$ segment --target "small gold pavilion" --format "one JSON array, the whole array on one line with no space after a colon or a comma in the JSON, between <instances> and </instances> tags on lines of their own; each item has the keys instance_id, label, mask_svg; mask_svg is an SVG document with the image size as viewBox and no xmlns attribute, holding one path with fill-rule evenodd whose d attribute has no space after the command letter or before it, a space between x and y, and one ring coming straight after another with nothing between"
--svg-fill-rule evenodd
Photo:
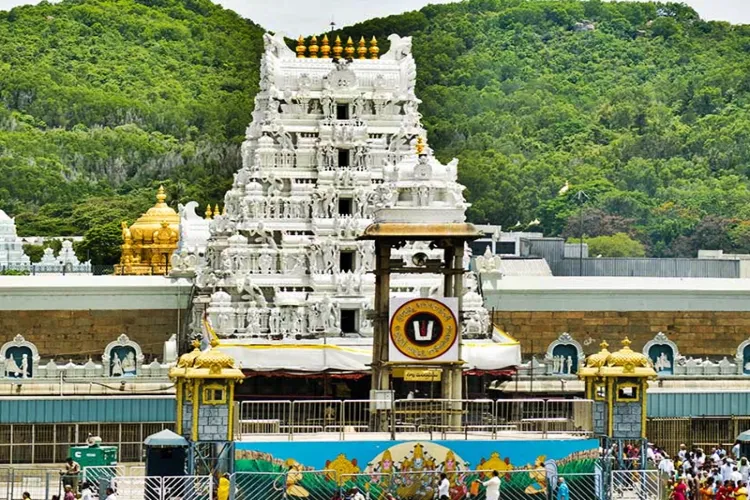
<instances>
[{"instance_id":1,"label":"small gold pavilion","mask_svg":"<svg viewBox=\"0 0 750 500\"><path fill-rule=\"evenodd\" d=\"M585 381L587 398L594 401L594 409L593 420L595 433L615 438L633 439L646 437L646 413L648 380L656 377L656 373L649 358L644 354L634 351L630 347L631 341L626 337L622 342L622 349L609 353L607 342L601 342L601 351L587 357L585 365L580 368L578 375Z\"/></svg>"},{"instance_id":2,"label":"small gold pavilion","mask_svg":"<svg viewBox=\"0 0 750 500\"><path fill-rule=\"evenodd\" d=\"M201 441L232 441L234 437L234 386L245 378L241 370L235 367L235 360L230 356L216 349L217 342L213 342L210 349L206 351L199 351L198 342L194 342L194 350L181 356L176 366L169 370L169 378L175 382L177 404L176 429L177 433L194 442Z\"/></svg>"},{"instance_id":3,"label":"small gold pavilion","mask_svg":"<svg viewBox=\"0 0 750 500\"><path fill-rule=\"evenodd\" d=\"M164 188L160 186L156 195L157 203L132 224L129 228L126 221L121 222L123 243L120 264L115 266L115 274L122 275L139 275L166 274L169 269L171 255L177 248L179 236L179 227L180 219L179 214L165 203L166 195Z\"/></svg>"}]
</instances>

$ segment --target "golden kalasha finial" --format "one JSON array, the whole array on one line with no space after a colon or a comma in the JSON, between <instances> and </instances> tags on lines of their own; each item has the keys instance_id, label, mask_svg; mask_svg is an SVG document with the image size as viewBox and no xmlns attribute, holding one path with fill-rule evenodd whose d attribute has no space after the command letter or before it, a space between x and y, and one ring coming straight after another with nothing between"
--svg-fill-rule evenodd
<instances>
[{"instance_id":1,"label":"golden kalasha finial","mask_svg":"<svg viewBox=\"0 0 750 500\"><path fill-rule=\"evenodd\" d=\"M226 216L227 214L227 206L225 205L223 206L222 215Z\"/></svg>"},{"instance_id":2,"label":"golden kalasha finial","mask_svg":"<svg viewBox=\"0 0 750 500\"><path fill-rule=\"evenodd\" d=\"M214 211L214 216L217 216L221 214L218 204L215 204Z\"/></svg>"},{"instance_id":3,"label":"golden kalasha finial","mask_svg":"<svg viewBox=\"0 0 750 500\"><path fill-rule=\"evenodd\" d=\"M160 185L159 189L158 189L156 198L158 203L164 203L167 197L164 189L163 185Z\"/></svg>"},{"instance_id":4,"label":"golden kalasha finial","mask_svg":"<svg viewBox=\"0 0 750 500\"><path fill-rule=\"evenodd\" d=\"M378 59L379 50L378 45L377 39L373 36L370 42L369 54L371 59Z\"/></svg>"},{"instance_id":5,"label":"golden kalasha finial","mask_svg":"<svg viewBox=\"0 0 750 500\"><path fill-rule=\"evenodd\" d=\"M327 35L324 35L323 39L322 40L322 45L320 49L322 58L329 58L330 56L330 48L329 41Z\"/></svg>"},{"instance_id":6,"label":"golden kalasha finial","mask_svg":"<svg viewBox=\"0 0 750 500\"><path fill-rule=\"evenodd\" d=\"M341 46L341 41L339 36L337 34L337 36L334 42L333 52L333 56L337 59L341 57L341 52L342 54L343 49Z\"/></svg>"},{"instance_id":7,"label":"golden kalasha finial","mask_svg":"<svg viewBox=\"0 0 750 500\"><path fill-rule=\"evenodd\" d=\"M421 155L420 156L424 154L426 144L425 143L423 137L419 136L417 140L416 145L416 151L417 155Z\"/></svg>"},{"instance_id":8,"label":"golden kalasha finial","mask_svg":"<svg viewBox=\"0 0 750 500\"><path fill-rule=\"evenodd\" d=\"M297 58L305 58L306 47L305 46L305 41L304 36L300 35L297 41L296 54L297 52Z\"/></svg>"},{"instance_id":9,"label":"golden kalasha finial","mask_svg":"<svg viewBox=\"0 0 750 500\"><path fill-rule=\"evenodd\" d=\"M351 37L352 36L350 36L347 41L345 50L346 58L351 60L354 56L355 50L353 41Z\"/></svg>"},{"instance_id":10,"label":"golden kalasha finial","mask_svg":"<svg viewBox=\"0 0 750 500\"><path fill-rule=\"evenodd\" d=\"M208 204L205 213L205 219L211 219L213 214L212 213L211 207L210 204Z\"/></svg>"},{"instance_id":11,"label":"golden kalasha finial","mask_svg":"<svg viewBox=\"0 0 750 500\"><path fill-rule=\"evenodd\" d=\"M601 342L600 346L602 350L606 350L608 348L609 344L605 340Z\"/></svg>"},{"instance_id":12,"label":"golden kalasha finial","mask_svg":"<svg viewBox=\"0 0 750 500\"><path fill-rule=\"evenodd\" d=\"M361 37L358 43L357 53L359 57L357 58L362 59L366 59L367 52L366 43L364 37Z\"/></svg>"},{"instance_id":13,"label":"golden kalasha finial","mask_svg":"<svg viewBox=\"0 0 750 500\"><path fill-rule=\"evenodd\" d=\"M310 43L309 48L309 57L312 58L317 58L319 49L317 38L316 36L313 36Z\"/></svg>"},{"instance_id":14,"label":"golden kalasha finial","mask_svg":"<svg viewBox=\"0 0 750 500\"><path fill-rule=\"evenodd\" d=\"M631 342L627 336L621 341L623 348L629 348L629 347L631 344Z\"/></svg>"}]
</instances>

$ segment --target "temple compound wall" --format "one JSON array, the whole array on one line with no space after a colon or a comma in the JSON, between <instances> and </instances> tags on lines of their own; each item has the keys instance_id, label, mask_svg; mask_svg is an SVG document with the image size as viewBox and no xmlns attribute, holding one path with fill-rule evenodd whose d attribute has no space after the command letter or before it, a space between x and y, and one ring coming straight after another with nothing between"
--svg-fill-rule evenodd
<instances>
[{"instance_id":1,"label":"temple compound wall","mask_svg":"<svg viewBox=\"0 0 750 500\"><path fill-rule=\"evenodd\" d=\"M521 342L524 355L546 353L547 346L563 332L568 332L582 343L585 353L595 352L601 339L615 345L626 334L632 341L633 348L640 351L658 332L664 332L670 339L678 344L682 355L702 357L733 357L738 345L750 337L750 311L522 311L496 311L492 314L494 323L504 331Z\"/></svg>"},{"instance_id":2,"label":"temple compound wall","mask_svg":"<svg viewBox=\"0 0 750 500\"><path fill-rule=\"evenodd\" d=\"M0 345L20 335L36 346L42 358L80 361L100 355L108 344L123 334L140 345L146 357L162 357L164 342L179 331L184 322L192 284L183 279L173 279L161 276L97 276L74 275L60 276L37 276L8 276L0 280Z\"/></svg>"}]
</instances>

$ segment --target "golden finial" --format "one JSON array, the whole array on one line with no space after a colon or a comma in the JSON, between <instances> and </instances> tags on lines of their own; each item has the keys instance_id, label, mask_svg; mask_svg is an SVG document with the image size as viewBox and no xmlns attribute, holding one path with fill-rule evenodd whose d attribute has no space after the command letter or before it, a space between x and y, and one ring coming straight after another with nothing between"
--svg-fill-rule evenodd
<instances>
[{"instance_id":1,"label":"golden finial","mask_svg":"<svg viewBox=\"0 0 750 500\"><path fill-rule=\"evenodd\" d=\"M305 41L304 36L300 35L297 41L296 54L297 52L297 58L305 58L306 47L305 46Z\"/></svg>"},{"instance_id":2,"label":"golden finial","mask_svg":"<svg viewBox=\"0 0 750 500\"><path fill-rule=\"evenodd\" d=\"M369 54L371 59L378 59L379 50L378 45L377 39L373 36L370 42Z\"/></svg>"},{"instance_id":3,"label":"golden finial","mask_svg":"<svg viewBox=\"0 0 750 500\"><path fill-rule=\"evenodd\" d=\"M345 52L347 60L348 59L352 59L354 55L355 51L354 44L352 39L350 35L347 40Z\"/></svg>"},{"instance_id":4,"label":"golden finial","mask_svg":"<svg viewBox=\"0 0 750 500\"><path fill-rule=\"evenodd\" d=\"M226 216L227 214L227 209L226 205L223 206L222 215Z\"/></svg>"},{"instance_id":5,"label":"golden finial","mask_svg":"<svg viewBox=\"0 0 750 500\"><path fill-rule=\"evenodd\" d=\"M214 216L217 216L221 214L218 204L215 204L214 211L213 210Z\"/></svg>"},{"instance_id":6,"label":"golden finial","mask_svg":"<svg viewBox=\"0 0 750 500\"><path fill-rule=\"evenodd\" d=\"M366 43L364 37L361 37L358 43L357 53L359 57L358 58L364 60L362 59L366 59L367 52Z\"/></svg>"},{"instance_id":7,"label":"golden finial","mask_svg":"<svg viewBox=\"0 0 750 500\"><path fill-rule=\"evenodd\" d=\"M192 341L191 344L194 348L199 349L201 345L201 342L198 340L196 339Z\"/></svg>"},{"instance_id":8,"label":"golden finial","mask_svg":"<svg viewBox=\"0 0 750 500\"><path fill-rule=\"evenodd\" d=\"M606 350L609 346L609 344L605 340L601 342L600 346L603 351Z\"/></svg>"},{"instance_id":9,"label":"golden finial","mask_svg":"<svg viewBox=\"0 0 750 500\"><path fill-rule=\"evenodd\" d=\"M213 214L212 213L211 207L210 204L208 204L205 213L205 219L211 219Z\"/></svg>"},{"instance_id":10,"label":"golden finial","mask_svg":"<svg viewBox=\"0 0 750 500\"><path fill-rule=\"evenodd\" d=\"M425 147L426 145L422 136L419 136L416 143L416 151L417 155L421 155L420 156L424 154Z\"/></svg>"},{"instance_id":11,"label":"golden finial","mask_svg":"<svg viewBox=\"0 0 750 500\"><path fill-rule=\"evenodd\" d=\"M629 347L631 344L631 342L627 336L621 341L623 348L629 349Z\"/></svg>"},{"instance_id":12,"label":"golden finial","mask_svg":"<svg viewBox=\"0 0 750 500\"><path fill-rule=\"evenodd\" d=\"M159 189L158 189L156 198L158 203L164 203L167 197L164 189L163 185L160 185Z\"/></svg>"},{"instance_id":13,"label":"golden finial","mask_svg":"<svg viewBox=\"0 0 750 500\"><path fill-rule=\"evenodd\" d=\"M327 35L324 35L323 39L322 40L322 45L320 50L321 52L321 57L324 58L329 58L330 48L329 41Z\"/></svg>"},{"instance_id":14,"label":"golden finial","mask_svg":"<svg viewBox=\"0 0 750 500\"><path fill-rule=\"evenodd\" d=\"M337 36L334 42L333 52L334 58L338 59L339 58L341 57L341 52L342 54L343 49L341 46L341 41L339 36L337 34Z\"/></svg>"},{"instance_id":15,"label":"golden finial","mask_svg":"<svg viewBox=\"0 0 750 500\"><path fill-rule=\"evenodd\" d=\"M310 43L309 48L309 57L312 58L317 58L319 49L316 36L313 36Z\"/></svg>"}]
</instances>

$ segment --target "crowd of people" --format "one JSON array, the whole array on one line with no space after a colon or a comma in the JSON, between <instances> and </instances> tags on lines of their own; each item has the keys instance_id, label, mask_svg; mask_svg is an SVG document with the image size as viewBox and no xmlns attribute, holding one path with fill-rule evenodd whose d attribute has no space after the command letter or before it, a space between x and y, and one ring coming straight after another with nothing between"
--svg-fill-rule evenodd
<instances>
[{"instance_id":1,"label":"crowd of people","mask_svg":"<svg viewBox=\"0 0 750 500\"><path fill-rule=\"evenodd\" d=\"M672 457L662 450L649 446L648 457L667 478L672 500L748 500L748 480L750 476L750 461L741 455L738 441L728 453L721 445L713 446L708 454L698 447L688 450L684 443L680 445L677 455Z\"/></svg>"}]
</instances>

